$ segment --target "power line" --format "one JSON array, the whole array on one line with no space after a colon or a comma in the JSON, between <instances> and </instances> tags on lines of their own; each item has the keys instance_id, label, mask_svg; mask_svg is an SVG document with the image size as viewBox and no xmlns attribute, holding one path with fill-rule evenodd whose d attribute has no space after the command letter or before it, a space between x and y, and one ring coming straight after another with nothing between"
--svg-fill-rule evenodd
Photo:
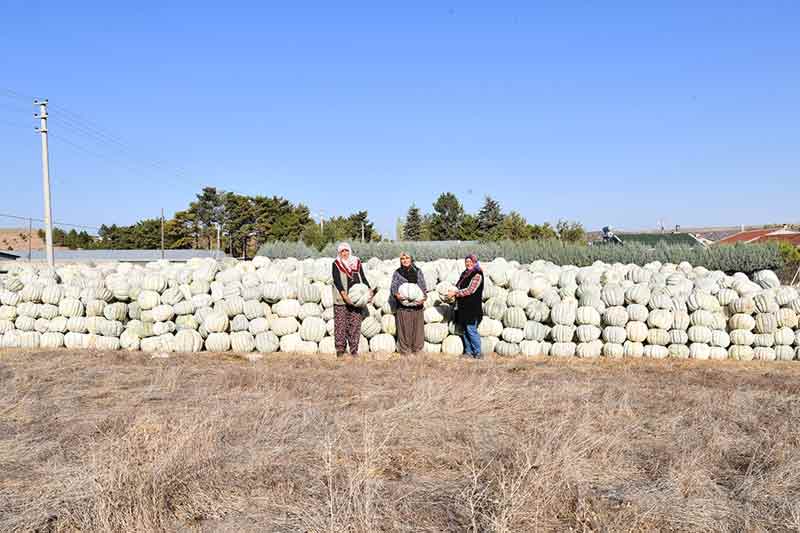
<instances>
[{"instance_id":1,"label":"power line","mask_svg":"<svg viewBox=\"0 0 800 533\"><path fill-rule=\"evenodd\" d=\"M34 217L30 217L0 213L0 217L27 221L44 222L44 219ZM102 228L88 225L69 223L56 221L52 223L55 225L78 228L97 230L99 230Z\"/></svg>"}]
</instances>

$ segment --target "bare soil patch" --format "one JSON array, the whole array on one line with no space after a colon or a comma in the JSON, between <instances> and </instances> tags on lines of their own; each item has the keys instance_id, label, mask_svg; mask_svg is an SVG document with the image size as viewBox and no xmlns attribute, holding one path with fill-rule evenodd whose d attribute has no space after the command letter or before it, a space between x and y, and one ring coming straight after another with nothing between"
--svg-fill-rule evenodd
<instances>
[{"instance_id":1,"label":"bare soil patch","mask_svg":"<svg viewBox=\"0 0 800 533\"><path fill-rule=\"evenodd\" d=\"M201 531L206 532L439 531L799 531L800 523L800 364L672 361L595 361L539 359L492 359L478 362L422 356L337 361L320 357L273 355L254 363L230 356L201 355L154 359L139 353L0 352L0 531Z\"/></svg>"}]
</instances>

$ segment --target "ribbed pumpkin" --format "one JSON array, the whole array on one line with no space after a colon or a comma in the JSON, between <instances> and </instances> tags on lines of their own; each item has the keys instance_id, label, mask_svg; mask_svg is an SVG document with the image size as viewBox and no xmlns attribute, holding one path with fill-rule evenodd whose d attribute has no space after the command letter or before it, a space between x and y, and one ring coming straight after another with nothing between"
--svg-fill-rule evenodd
<instances>
[{"instance_id":1,"label":"ribbed pumpkin","mask_svg":"<svg viewBox=\"0 0 800 533\"><path fill-rule=\"evenodd\" d=\"M673 320L672 312L667 310L659 309L655 309L650 312L648 317L647 324L651 327L649 328L667 330L672 328Z\"/></svg>"},{"instance_id":2,"label":"ribbed pumpkin","mask_svg":"<svg viewBox=\"0 0 800 533\"><path fill-rule=\"evenodd\" d=\"M620 285L607 285L601 290L600 297L606 307L616 307L623 306L625 302L625 291Z\"/></svg>"},{"instance_id":3,"label":"ribbed pumpkin","mask_svg":"<svg viewBox=\"0 0 800 533\"><path fill-rule=\"evenodd\" d=\"M525 309L526 315L529 320L536 322L544 322L548 320L550 315L550 308L543 302L539 300L531 300L527 305Z\"/></svg>"},{"instance_id":4,"label":"ribbed pumpkin","mask_svg":"<svg viewBox=\"0 0 800 533\"><path fill-rule=\"evenodd\" d=\"M225 352L230 350L231 346L231 340L229 334L224 332L210 332L208 336L205 340L205 347L207 351L214 352Z\"/></svg>"},{"instance_id":5,"label":"ribbed pumpkin","mask_svg":"<svg viewBox=\"0 0 800 533\"><path fill-rule=\"evenodd\" d=\"M670 344L681 344L685 345L689 343L688 335L687 331L680 329L670 329L669 332Z\"/></svg>"},{"instance_id":6,"label":"ribbed pumpkin","mask_svg":"<svg viewBox=\"0 0 800 533\"><path fill-rule=\"evenodd\" d=\"M602 354L603 344L601 341L594 340L596 341L582 342L577 344L575 353L578 358L597 358ZM595 326L587 326L591 328Z\"/></svg>"},{"instance_id":7,"label":"ribbed pumpkin","mask_svg":"<svg viewBox=\"0 0 800 533\"><path fill-rule=\"evenodd\" d=\"M399 286L398 292L403 299L399 301L403 305L410 306L419 304L425 297L425 295L420 287L415 283L404 283Z\"/></svg>"},{"instance_id":8,"label":"ribbed pumpkin","mask_svg":"<svg viewBox=\"0 0 800 533\"><path fill-rule=\"evenodd\" d=\"M227 331L229 324L229 320L227 315L223 313L215 311L205 317L203 324L210 333L218 333Z\"/></svg>"},{"instance_id":9,"label":"ribbed pumpkin","mask_svg":"<svg viewBox=\"0 0 800 533\"><path fill-rule=\"evenodd\" d=\"M577 302L571 301L563 301L553 307L551 311L551 319L554 324L560 325L571 326L575 324L577 312Z\"/></svg>"},{"instance_id":10,"label":"ribbed pumpkin","mask_svg":"<svg viewBox=\"0 0 800 533\"><path fill-rule=\"evenodd\" d=\"M607 326L620 326L624 327L628 323L629 318L627 310L623 307L608 307L603 314L602 323Z\"/></svg>"},{"instance_id":11,"label":"ribbed pumpkin","mask_svg":"<svg viewBox=\"0 0 800 533\"><path fill-rule=\"evenodd\" d=\"M463 354L464 350L463 342L459 336L455 335L449 335L444 339L442 343L441 348L442 353L452 355L459 355Z\"/></svg>"},{"instance_id":12,"label":"ribbed pumpkin","mask_svg":"<svg viewBox=\"0 0 800 533\"><path fill-rule=\"evenodd\" d=\"M299 322L294 318L273 317L270 321L270 330L279 337L282 337L296 332L299 328Z\"/></svg>"},{"instance_id":13,"label":"ribbed pumpkin","mask_svg":"<svg viewBox=\"0 0 800 533\"><path fill-rule=\"evenodd\" d=\"M193 353L201 351L203 347L204 341L201 335L197 331L185 329L177 332L174 337L173 344L175 352L184 353Z\"/></svg>"},{"instance_id":14,"label":"ribbed pumpkin","mask_svg":"<svg viewBox=\"0 0 800 533\"><path fill-rule=\"evenodd\" d=\"M579 326L582 325L599 326L601 323L601 315L596 308L587 306L577 307L576 314L576 322Z\"/></svg>"},{"instance_id":15,"label":"ribbed pumpkin","mask_svg":"<svg viewBox=\"0 0 800 533\"><path fill-rule=\"evenodd\" d=\"M524 329L509 327L504 328L501 336L504 341L516 344L520 342L525 339Z\"/></svg>"},{"instance_id":16,"label":"ribbed pumpkin","mask_svg":"<svg viewBox=\"0 0 800 533\"><path fill-rule=\"evenodd\" d=\"M59 304L59 315L69 318L74 317L81 317L84 313L84 306L79 300L72 298L63 298Z\"/></svg>"},{"instance_id":17,"label":"ribbed pumpkin","mask_svg":"<svg viewBox=\"0 0 800 533\"><path fill-rule=\"evenodd\" d=\"M575 334L575 326L559 324L556 324L550 331L550 337L554 342L559 343L565 343L572 342Z\"/></svg>"},{"instance_id":18,"label":"ribbed pumpkin","mask_svg":"<svg viewBox=\"0 0 800 533\"><path fill-rule=\"evenodd\" d=\"M739 329L737 330L732 330L729 335L732 343L736 345L751 346L755 343L755 335L751 331L743 329Z\"/></svg>"},{"instance_id":19,"label":"ribbed pumpkin","mask_svg":"<svg viewBox=\"0 0 800 533\"><path fill-rule=\"evenodd\" d=\"M585 324L577 327L575 332L575 336L580 343L587 343L595 341L599 339L602 333L602 331L598 326Z\"/></svg>"},{"instance_id":20,"label":"ribbed pumpkin","mask_svg":"<svg viewBox=\"0 0 800 533\"><path fill-rule=\"evenodd\" d=\"M667 347L663 345L652 344L644 346L643 357L653 359L663 359L669 357L669 351Z\"/></svg>"},{"instance_id":21,"label":"ribbed pumpkin","mask_svg":"<svg viewBox=\"0 0 800 533\"><path fill-rule=\"evenodd\" d=\"M705 360L709 359L710 355L710 349L709 345L704 343L695 342L689 345L690 354L690 358L695 359L701 360Z\"/></svg>"},{"instance_id":22,"label":"ribbed pumpkin","mask_svg":"<svg viewBox=\"0 0 800 533\"><path fill-rule=\"evenodd\" d=\"M71 349L83 349L87 348L85 338L86 338L86 334L74 332L67 332L64 337L64 343L66 348Z\"/></svg>"},{"instance_id":23,"label":"ribbed pumpkin","mask_svg":"<svg viewBox=\"0 0 800 533\"><path fill-rule=\"evenodd\" d=\"M747 314L739 313L735 313L728 321L728 329L735 330L739 329L743 330L752 331L755 327L756 323L755 318Z\"/></svg>"},{"instance_id":24,"label":"ribbed pumpkin","mask_svg":"<svg viewBox=\"0 0 800 533\"><path fill-rule=\"evenodd\" d=\"M776 360L786 361L790 361L794 359L795 355L795 350L793 347L785 345L777 345L774 347L776 358Z\"/></svg>"},{"instance_id":25,"label":"ribbed pumpkin","mask_svg":"<svg viewBox=\"0 0 800 533\"><path fill-rule=\"evenodd\" d=\"M767 361L772 361L776 360L776 353L774 349L770 347L759 346L753 349L753 355L754 360Z\"/></svg>"},{"instance_id":26,"label":"ribbed pumpkin","mask_svg":"<svg viewBox=\"0 0 800 533\"><path fill-rule=\"evenodd\" d=\"M230 334L231 351L239 353L247 353L255 350L255 340L252 334L247 331L238 331Z\"/></svg>"},{"instance_id":27,"label":"ribbed pumpkin","mask_svg":"<svg viewBox=\"0 0 800 533\"><path fill-rule=\"evenodd\" d=\"M759 313L775 313L780 308L774 296L771 293L763 292L754 297L755 310Z\"/></svg>"},{"instance_id":28,"label":"ribbed pumpkin","mask_svg":"<svg viewBox=\"0 0 800 533\"><path fill-rule=\"evenodd\" d=\"M23 332L35 330L35 319L29 316L19 316L16 320L14 324L16 329Z\"/></svg>"},{"instance_id":29,"label":"ribbed pumpkin","mask_svg":"<svg viewBox=\"0 0 800 533\"><path fill-rule=\"evenodd\" d=\"M638 321L631 321L625 325L627 341L639 343L643 342L647 339L648 331L646 323Z\"/></svg>"},{"instance_id":30,"label":"ribbed pumpkin","mask_svg":"<svg viewBox=\"0 0 800 533\"><path fill-rule=\"evenodd\" d=\"M477 330L480 336L483 337L493 336L498 337L502 334L503 324L501 321L493 319L487 316L484 316L478 326Z\"/></svg>"},{"instance_id":31,"label":"ribbed pumpkin","mask_svg":"<svg viewBox=\"0 0 800 533\"><path fill-rule=\"evenodd\" d=\"M775 314L771 313L762 313L757 314L755 318L755 329L756 333L768 334L773 333L778 329L778 323Z\"/></svg>"},{"instance_id":32,"label":"ribbed pumpkin","mask_svg":"<svg viewBox=\"0 0 800 533\"><path fill-rule=\"evenodd\" d=\"M571 357L575 356L577 345L572 342L556 342L551 345L550 351L550 355L554 357Z\"/></svg>"},{"instance_id":33,"label":"ribbed pumpkin","mask_svg":"<svg viewBox=\"0 0 800 533\"><path fill-rule=\"evenodd\" d=\"M670 342L670 335L668 330L656 328L652 328L648 330L647 341L648 345L661 346L667 346Z\"/></svg>"},{"instance_id":34,"label":"ribbed pumpkin","mask_svg":"<svg viewBox=\"0 0 800 533\"><path fill-rule=\"evenodd\" d=\"M60 348L64 346L64 334L57 332L46 332L41 334L40 341L40 347L44 349L56 349Z\"/></svg>"},{"instance_id":35,"label":"ribbed pumpkin","mask_svg":"<svg viewBox=\"0 0 800 533\"><path fill-rule=\"evenodd\" d=\"M776 345L784 345L789 346L793 344L795 340L795 335L794 331L790 328L783 327L776 330L774 334L774 340Z\"/></svg>"},{"instance_id":36,"label":"ribbed pumpkin","mask_svg":"<svg viewBox=\"0 0 800 533\"><path fill-rule=\"evenodd\" d=\"M675 310L672 314L672 329L686 330L690 327L691 323L691 318L688 312L684 310Z\"/></svg>"},{"instance_id":37,"label":"ribbed pumpkin","mask_svg":"<svg viewBox=\"0 0 800 533\"><path fill-rule=\"evenodd\" d=\"M671 344L667 347L669 354L670 358L682 359L686 359L690 357L690 352L689 347L685 344L681 344L675 343Z\"/></svg>"},{"instance_id":38,"label":"ribbed pumpkin","mask_svg":"<svg viewBox=\"0 0 800 533\"><path fill-rule=\"evenodd\" d=\"M381 333L381 323L375 318L370 316L364 319L361 324L361 334L365 336L368 340Z\"/></svg>"},{"instance_id":39,"label":"ribbed pumpkin","mask_svg":"<svg viewBox=\"0 0 800 533\"><path fill-rule=\"evenodd\" d=\"M623 346L625 358L639 358L643 357L644 351L644 345L640 342L635 342L630 340L625 342Z\"/></svg>"},{"instance_id":40,"label":"ribbed pumpkin","mask_svg":"<svg viewBox=\"0 0 800 533\"><path fill-rule=\"evenodd\" d=\"M436 323L432 323L424 325L424 331L425 341L432 344L439 344L448 336L448 328L446 324Z\"/></svg>"},{"instance_id":41,"label":"ribbed pumpkin","mask_svg":"<svg viewBox=\"0 0 800 533\"><path fill-rule=\"evenodd\" d=\"M381 317L381 329L382 333L385 333L393 336L396 335L396 321L394 315L385 315Z\"/></svg>"},{"instance_id":42,"label":"ribbed pumpkin","mask_svg":"<svg viewBox=\"0 0 800 533\"><path fill-rule=\"evenodd\" d=\"M646 322L649 316L649 312L648 308L644 305L638 304L629 304L626 309L628 316L628 320L635 322Z\"/></svg>"},{"instance_id":43,"label":"ribbed pumpkin","mask_svg":"<svg viewBox=\"0 0 800 533\"><path fill-rule=\"evenodd\" d=\"M624 348L622 344L616 343L606 342L603 346L603 356L609 358L615 359L622 358L624 354Z\"/></svg>"},{"instance_id":44,"label":"ribbed pumpkin","mask_svg":"<svg viewBox=\"0 0 800 533\"><path fill-rule=\"evenodd\" d=\"M520 348L518 344L500 340L495 344L494 351L499 355L505 357L511 357L519 355Z\"/></svg>"},{"instance_id":45,"label":"ribbed pumpkin","mask_svg":"<svg viewBox=\"0 0 800 533\"><path fill-rule=\"evenodd\" d=\"M368 302L370 293L370 289L364 284L355 284L348 289L348 295L353 305L357 307L366 307Z\"/></svg>"},{"instance_id":46,"label":"ribbed pumpkin","mask_svg":"<svg viewBox=\"0 0 800 533\"><path fill-rule=\"evenodd\" d=\"M302 321L299 331L302 340L318 342L324 338L326 333L326 322L319 317L311 316Z\"/></svg>"},{"instance_id":47,"label":"ribbed pumpkin","mask_svg":"<svg viewBox=\"0 0 800 533\"><path fill-rule=\"evenodd\" d=\"M524 332L526 340L543 341L550 334L551 328L538 322L531 321L526 323ZM493 331L491 336L496 336Z\"/></svg>"},{"instance_id":48,"label":"ribbed pumpkin","mask_svg":"<svg viewBox=\"0 0 800 533\"><path fill-rule=\"evenodd\" d=\"M754 355L754 351L751 346L739 345L735 344L729 347L728 352L729 358L737 360L749 361L753 359Z\"/></svg>"},{"instance_id":49,"label":"ribbed pumpkin","mask_svg":"<svg viewBox=\"0 0 800 533\"><path fill-rule=\"evenodd\" d=\"M728 306L729 310L733 313L749 314L748 315L755 313L755 304L753 296L744 296L733 300Z\"/></svg>"},{"instance_id":50,"label":"ribbed pumpkin","mask_svg":"<svg viewBox=\"0 0 800 533\"><path fill-rule=\"evenodd\" d=\"M782 308L775 314L778 327L786 327L792 329L796 329L798 326L798 317L797 313L793 310L788 308Z\"/></svg>"},{"instance_id":51,"label":"ribbed pumpkin","mask_svg":"<svg viewBox=\"0 0 800 533\"><path fill-rule=\"evenodd\" d=\"M755 334L753 344L756 347L771 347L775 345L774 338L774 334L771 333L767 334Z\"/></svg>"},{"instance_id":52,"label":"ribbed pumpkin","mask_svg":"<svg viewBox=\"0 0 800 533\"><path fill-rule=\"evenodd\" d=\"M522 309L517 307L510 307L505 311L502 322L503 322L505 326L522 330L525 326L527 321L527 317ZM515 343L519 341L511 341Z\"/></svg>"},{"instance_id":53,"label":"ribbed pumpkin","mask_svg":"<svg viewBox=\"0 0 800 533\"><path fill-rule=\"evenodd\" d=\"M707 344L711 342L712 332L710 328L703 326L691 326L687 331L689 340L693 343Z\"/></svg>"},{"instance_id":54,"label":"ribbed pumpkin","mask_svg":"<svg viewBox=\"0 0 800 533\"><path fill-rule=\"evenodd\" d=\"M432 354L437 353L441 353L441 344L436 344L425 342L423 346L423 352Z\"/></svg>"},{"instance_id":55,"label":"ribbed pumpkin","mask_svg":"<svg viewBox=\"0 0 800 533\"><path fill-rule=\"evenodd\" d=\"M371 337L369 343L369 348L370 352L379 353L393 353L396 349L396 345L394 337L388 334L380 333Z\"/></svg>"},{"instance_id":56,"label":"ribbed pumpkin","mask_svg":"<svg viewBox=\"0 0 800 533\"><path fill-rule=\"evenodd\" d=\"M504 316L507 309L507 306L504 301L502 301L498 298L493 298L485 302L483 309L484 313L491 318L497 320L502 320Z\"/></svg>"},{"instance_id":57,"label":"ribbed pumpkin","mask_svg":"<svg viewBox=\"0 0 800 533\"><path fill-rule=\"evenodd\" d=\"M520 355L527 357L531 357L535 356L542 355L541 350L541 343L537 341L528 340L524 340L519 343L519 351Z\"/></svg>"},{"instance_id":58,"label":"ribbed pumpkin","mask_svg":"<svg viewBox=\"0 0 800 533\"><path fill-rule=\"evenodd\" d=\"M712 347L716 347L727 348L731 343L730 336L726 331L722 330L712 330L712 334L710 343Z\"/></svg>"}]
</instances>

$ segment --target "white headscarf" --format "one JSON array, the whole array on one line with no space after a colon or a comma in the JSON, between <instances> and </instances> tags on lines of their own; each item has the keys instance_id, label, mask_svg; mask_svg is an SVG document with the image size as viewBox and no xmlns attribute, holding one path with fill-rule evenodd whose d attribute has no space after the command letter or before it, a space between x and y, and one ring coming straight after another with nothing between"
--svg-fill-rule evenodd
<instances>
[{"instance_id":1,"label":"white headscarf","mask_svg":"<svg viewBox=\"0 0 800 533\"><path fill-rule=\"evenodd\" d=\"M358 271L360 264L360 259L352 254L352 250L349 244L345 242L343 242L338 245L337 250L338 256L336 261L342 271L346 273L349 276ZM341 253L344 249L350 252L350 256L346 261L341 257Z\"/></svg>"}]
</instances>

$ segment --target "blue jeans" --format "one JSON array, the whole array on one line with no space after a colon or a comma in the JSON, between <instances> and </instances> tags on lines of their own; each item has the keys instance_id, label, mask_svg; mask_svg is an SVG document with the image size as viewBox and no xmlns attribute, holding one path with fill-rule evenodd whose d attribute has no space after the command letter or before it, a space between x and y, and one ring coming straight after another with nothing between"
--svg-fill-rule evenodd
<instances>
[{"instance_id":1,"label":"blue jeans","mask_svg":"<svg viewBox=\"0 0 800 533\"><path fill-rule=\"evenodd\" d=\"M465 324L463 333L464 349L465 354L470 355L477 358L481 358L481 340L477 330L477 324L473 323L471 324Z\"/></svg>"}]
</instances>

